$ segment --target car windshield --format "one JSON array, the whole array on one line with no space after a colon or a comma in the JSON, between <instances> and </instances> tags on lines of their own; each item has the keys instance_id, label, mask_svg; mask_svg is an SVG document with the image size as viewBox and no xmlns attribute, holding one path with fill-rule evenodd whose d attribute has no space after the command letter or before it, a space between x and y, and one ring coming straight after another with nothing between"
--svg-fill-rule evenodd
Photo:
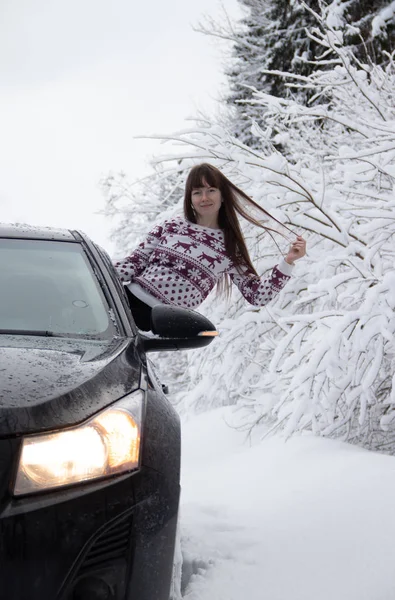
<instances>
[{"instance_id":1,"label":"car windshield","mask_svg":"<svg viewBox=\"0 0 395 600\"><path fill-rule=\"evenodd\" d=\"M107 303L81 245L73 242L11 239L0 239L0 332L17 333L29 333L33 335L57 335L105 338L111 337L114 333L114 328Z\"/></svg>"}]
</instances>

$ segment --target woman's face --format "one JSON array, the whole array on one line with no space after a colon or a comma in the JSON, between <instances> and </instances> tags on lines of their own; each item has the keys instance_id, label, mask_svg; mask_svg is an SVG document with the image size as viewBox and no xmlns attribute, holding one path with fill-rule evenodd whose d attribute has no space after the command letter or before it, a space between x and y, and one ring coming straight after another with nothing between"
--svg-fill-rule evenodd
<instances>
[{"instance_id":1,"label":"woman's face","mask_svg":"<svg viewBox=\"0 0 395 600\"><path fill-rule=\"evenodd\" d=\"M191 197L192 205L197 216L205 218L218 216L221 204L221 194L219 189L208 185L204 179L201 187L192 189Z\"/></svg>"}]
</instances>

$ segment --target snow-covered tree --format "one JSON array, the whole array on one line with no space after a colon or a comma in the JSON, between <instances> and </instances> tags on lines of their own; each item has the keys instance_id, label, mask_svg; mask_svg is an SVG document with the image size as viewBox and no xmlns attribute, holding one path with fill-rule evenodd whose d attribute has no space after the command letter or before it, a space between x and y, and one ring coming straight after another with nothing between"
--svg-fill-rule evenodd
<instances>
[{"instance_id":1,"label":"snow-covered tree","mask_svg":"<svg viewBox=\"0 0 395 600\"><path fill-rule=\"evenodd\" d=\"M334 68L315 72L306 78L290 75L287 80L298 86L308 86L322 96L321 104L310 108L294 99L279 99L260 92L255 93L253 103L265 111L268 130L255 129L265 152L258 152L244 145L230 133L213 124L200 122L195 131L177 137L195 150L195 158L213 161L275 216L309 237L309 257L298 265L296 276L271 306L258 310L246 305L236 292L231 305L212 294L203 308L221 330L221 337L205 351L189 355L189 392L183 399L184 408L203 409L225 403L243 405L250 413L247 425L263 422L275 429L283 427L288 434L305 429L326 435L338 435L369 447L393 450L395 446L394 343L395 335L394 206L395 152L395 69L391 56L386 67L361 65L343 45L341 34L324 15L311 35L336 59ZM278 252L270 237L246 224L245 232L256 266L264 274L272 265ZM272 148L276 142L287 146L287 159Z\"/></svg>"},{"instance_id":2,"label":"snow-covered tree","mask_svg":"<svg viewBox=\"0 0 395 600\"><path fill-rule=\"evenodd\" d=\"M110 174L100 183L106 200L105 208L102 212L106 216L114 220L115 224L110 238L116 243L117 250L120 255L128 253L139 243L153 223L167 211L171 211L172 207L177 203L183 193L183 187L179 172L181 168L172 170L171 174L167 173L160 165L156 165L155 170L146 177L131 183L125 173Z\"/></svg>"},{"instance_id":3,"label":"snow-covered tree","mask_svg":"<svg viewBox=\"0 0 395 600\"><path fill-rule=\"evenodd\" d=\"M395 49L395 2L390 0L349 0L344 2L344 19L346 24L345 31L345 41L356 57L365 63L368 57L371 62L379 65L384 66L388 63L388 54L391 54Z\"/></svg>"},{"instance_id":4,"label":"snow-covered tree","mask_svg":"<svg viewBox=\"0 0 395 600\"><path fill-rule=\"evenodd\" d=\"M280 75L267 73L271 71L295 71L307 75L314 69L313 61L316 43L305 35L305 29L312 24L313 18L309 12L304 9L301 2L289 2L289 0L238 0L246 16L235 26L227 20L218 22L208 19L199 29L206 34L233 41L233 57L227 70L230 92L226 100L228 104L235 113L233 133L245 143L252 147L259 143L258 139L251 131L251 118L262 124L262 110L258 111L252 106L243 102L251 96L251 87L259 89L276 96L285 96L288 91ZM320 0L312 0L311 7L318 10Z\"/></svg>"},{"instance_id":5,"label":"snow-covered tree","mask_svg":"<svg viewBox=\"0 0 395 600\"><path fill-rule=\"evenodd\" d=\"M395 66L393 56L388 54L386 66L360 62L345 43L342 28L337 25L338 12L334 8L314 15L317 25L308 33L322 49L325 64L308 76L286 73L281 74L294 91L310 89L321 101L307 106L294 95L282 99L255 89L250 101L257 111L265 112L266 129L252 123L253 132L259 139L259 150L246 146L232 131L201 117L194 128L167 138L177 142L178 154L158 159L168 173L184 177L179 164L185 169L200 160L212 162L277 218L308 238L308 257L297 263L295 275L272 304L261 309L247 305L236 289L230 302L213 292L201 308L217 326L222 334L207 350L184 354L188 365L183 378L188 390L177 397L180 410L203 410L223 404L233 404L243 410L246 429L262 422L270 430L282 429L289 435L298 431L311 430L318 434L338 436L374 449L395 451L395 273L394 269L395 251L394 183L395 179ZM275 238L244 222L244 231L254 264L261 274L266 274L289 244L280 234ZM275 149L281 145L287 151L283 155ZM181 201L171 209L181 211Z\"/></svg>"},{"instance_id":6,"label":"snow-covered tree","mask_svg":"<svg viewBox=\"0 0 395 600\"><path fill-rule=\"evenodd\" d=\"M287 89L281 76L262 72L262 69L273 71L294 71L304 75L309 74L314 68L310 61L314 61L315 53L315 43L305 35L305 31L312 23L312 18L310 13L304 9L301 2L290 2L286 0L239 0L249 11L234 47L235 59L233 69L229 72L229 76L232 92L228 100L231 105L247 98L246 79L247 74L251 85L272 95L281 97L286 95ZM318 0L314 0L310 3L313 9L318 10L319 6Z\"/></svg>"},{"instance_id":7,"label":"snow-covered tree","mask_svg":"<svg viewBox=\"0 0 395 600\"><path fill-rule=\"evenodd\" d=\"M341 29L345 45L349 47L360 61L384 65L388 62L387 53L395 49L395 3L384 0L337 0L327 3L317 0L311 0L306 3L301 0L238 0L246 15L236 27L225 19L218 24L209 19L200 29L208 34L233 41L233 58L228 69L230 92L227 101L235 114L233 131L236 136L251 147L259 148L259 138L251 129L251 120L256 121L261 127L265 126L264 113L246 101L251 97L251 87L277 97L288 97L290 90L281 72L290 72L304 76L311 74L318 67L321 71L325 64L321 57L322 47L305 32L315 24L313 11L319 11L320 6L335 20L337 29ZM292 89L292 95L297 94L298 100L306 103L310 101L313 94L312 88ZM330 68L332 62L328 61L325 68Z\"/></svg>"}]
</instances>

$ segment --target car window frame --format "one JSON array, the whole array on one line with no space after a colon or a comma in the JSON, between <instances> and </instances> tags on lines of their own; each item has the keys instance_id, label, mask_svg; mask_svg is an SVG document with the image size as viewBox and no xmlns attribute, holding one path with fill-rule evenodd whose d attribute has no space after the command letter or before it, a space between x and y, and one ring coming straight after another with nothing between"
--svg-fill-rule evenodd
<instances>
[{"instance_id":1,"label":"car window frame","mask_svg":"<svg viewBox=\"0 0 395 600\"><path fill-rule=\"evenodd\" d=\"M99 246L79 231L72 231L73 235L82 246L86 256L90 262L93 272L96 277L109 305L113 310L117 323L119 331L126 337L134 338L138 334L138 330L133 319L127 299L126 294L113 266L110 259Z\"/></svg>"}]
</instances>

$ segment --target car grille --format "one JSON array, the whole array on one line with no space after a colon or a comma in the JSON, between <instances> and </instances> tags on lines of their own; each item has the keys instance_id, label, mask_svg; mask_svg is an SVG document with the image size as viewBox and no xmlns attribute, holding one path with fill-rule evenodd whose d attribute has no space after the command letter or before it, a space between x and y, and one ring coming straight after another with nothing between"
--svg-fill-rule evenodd
<instances>
[{"instance_id":1,"label":"car grille","mask_svg":"<svg viewBox=\"0 0 395 600\"><path fill-rule=\"evenodd\" d=\"M58 600L74 600L76 591L82 583L83 587L85 582L100 581L111 590L111 598L117 599L124 598L127 581L127 570L130 563L132 516L130 513L114 523L109 525L98 534L96 538L85 546L85 552L67 578L57 596ZM81 588L76 597L86 597L81 595Z\"/></svg>"},{"instance_id":2,"label":"car grille","mask_svg":"<svg viewBox=\"0 0 395 600\"><path fill-rule=\"evenodd\" d=\"M120 559L124 559L127 555L129 547L130 535L132 524L132 517L130 516L110 528L105 530L93 543L80 566L78 576L82 575Z\"/></svg>"}]
</instances>

